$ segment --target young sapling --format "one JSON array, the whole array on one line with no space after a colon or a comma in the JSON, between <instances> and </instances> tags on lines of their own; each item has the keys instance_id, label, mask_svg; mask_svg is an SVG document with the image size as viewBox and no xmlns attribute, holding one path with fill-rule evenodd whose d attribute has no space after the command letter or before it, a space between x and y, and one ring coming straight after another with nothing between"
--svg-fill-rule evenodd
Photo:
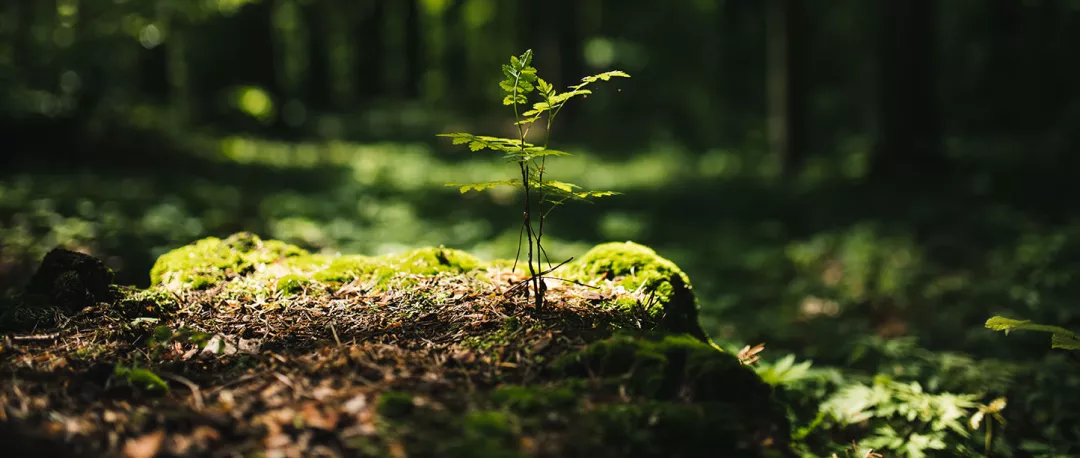
<instances>
[{"instance_id":1,"label":"young sapling","mask_svg":"<svg viewBox=\"0 0 1080 458\"><path fill-rule=\"evenodd\" d=\"M534 303L537 310L543 309L545 288L543 280L545 275L569 260L552 267L549 258L547 271L542 268L542 258L548 259L542 244L546 217L552 209L568 200L587 201L592 198L603 197L619 194L611 191L588 191L575 184L545 178L545 167L548 156L568 156L566 152L548 148L554 119L569 100L578 96L586 96L592 93L586 86L599 81L607 81L614 77L630 77L623 71L610 71L582 78L581 83L571 86L564 92L557 92L553 85L538 76L536 68L531 66L533 50L527 50L520 56L511 56L509 64L502 65L503 80L498 84L505 93L503 105L513 107L518 138L506 138L476 135L469 133L444 133L437 136L452 138L453 144L467 144L472 152L487 149L503 153L504 159L517 164L520 178L467 184L447 184L459 188L460 192L482 191L501 186L519 187L524 191L522 229L528 241L527 263L530 276L523 284L531 284ZM525 142L530 130L539 120L544 124L544 140L542 146ZM531 109L522 112L522 107L529 104L529 95L535 92L541 101L533 103ZM515 258L515 269L521 250L519 237L518 253Z\"/></svg>"}]
</instances>

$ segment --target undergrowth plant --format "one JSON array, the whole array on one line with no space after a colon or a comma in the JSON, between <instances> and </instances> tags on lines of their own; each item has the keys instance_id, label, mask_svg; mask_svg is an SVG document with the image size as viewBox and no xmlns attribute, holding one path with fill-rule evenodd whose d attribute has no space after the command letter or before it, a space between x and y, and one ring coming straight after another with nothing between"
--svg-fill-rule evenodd
<instances>
[{"instance_id":1,"label":"undergrowth plant","mask_svg":"<svg viewBox=\"0 0 1080 458\"><path fill-rule=\"evenodd\" d=\"M999 316L994 316L985 323L986 328L1007 333L1013 330L1019 330L1045 332L1051 334L1051 348L1058 349L1080 351L1080 335L1062 327L1057 326L1034 323L1028 320L1021 320L1011 319Z\"/></svg>"},{"instance_id":2,"label":"undergrowth plant","mask_svg":"<svg viewBox=\"0 0 1080 458\"><path fill-rule=\"evenodd\" d=\"M509 64L502 65L503 80L498 84L506 94L502 102L504 106L512 106L518 138L504 138L463 133L444 133L437 136L452 138L453 144L467 144L471 151L490 150L503 153L505 159L517 164L520 178L467 184L447 184L459 188L462 194L471 190L482 191L502 186L520 187L524 193L522 231L527 238L528 246L527 263L530 276L522 285L531 284L536 310L542 309L544 302L544 276L570 260L566 260L553 267L542 245L546 217L552 209L568 200L587 201L591 198L610 196L618 193L607 191L588 191L575 184L552 180L544 176L547 157L570 155L563 151L549 149L552 124L557 115L571 98L592 94L586 86L599 81L607 81L614 77L630 77L623 71L610 71L582 78L581 83L571 86L564 92L558 92L553 85L538 76L536 68L531 66L533 50L527 50L520 56L511 56ZM544 144L537 145L526 142L529 132L538 122L544 125ZM529 104L529 94L537 93L540 100L523 112L523 107ZM514 270L521 255L520 235L518 252L515 258ZM545 258L549 268L545 271L541 264Z\"/></svg>"}]
</instances>

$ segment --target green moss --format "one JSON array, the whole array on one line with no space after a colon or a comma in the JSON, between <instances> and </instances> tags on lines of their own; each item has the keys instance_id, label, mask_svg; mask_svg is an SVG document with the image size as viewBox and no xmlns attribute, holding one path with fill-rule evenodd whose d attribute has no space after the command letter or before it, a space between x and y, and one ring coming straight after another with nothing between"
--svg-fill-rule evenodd
<instances>
[{"instance_id":1,"label":"green moss","mask_svg":"<svg viewBox=\"0 0 1080 458\"><path fill-rule=\"evenodd\" d=\"M11 299L9 304L0 308L0 332L13 332L25 331L38 328L51 328L57 326L65 315L63 309L53 306L36 303L32 301Z\"/></svg>"},{"instance_id":2,"label":"green moss","mask_svg":"<svg viewBox=\"0 0 1080 458\"><path fill-rule=\"evenodd\" d=\"M516 430L517 417L507 412L490 410L481 410L467 413L462 420L461 433L447 444L446 456L458 458L523 458L527 455L521 451L518 439L520 432Z\"/></svg>"},{"instance_id":3,"label":"green moss","mask_svg":"<svg viewBox=\"0 0 1080 458\"><path fill-rule=\"evenodd\" d=\"M379 267L378 261L371 257L360 255L348 255L339 257L333 259L327 267L313 274L311 279L326 283L345 283L350 282L358 278L365 277Z\"/></svg>"},{"instance_id":4,"label":"green moss","mask_svg":"<svg viewBox=\"0 0 1080 458\"><path fill-rule=\"evenodd\" d=\"M434 275L442 273L465 273L479 268L481 263L477 258L466 252L439 246L438 248L432 247L419 248L397 255L388 257L388 264L397 270L418 275Z\"/></svg>"},{"instance_id":5,"label":"green moss","mask_svg":"<svg viewBox=\"0 0 1080 458\"><path fill-rule=\"evenodd\" d=\"M499 348L508 344L508 339L520 330L520 323L517 317L510 316L502 320L502 325L497 329L489 333L473 336L466 337L463 343L468 346L480 350L487 350L493 348Z\"/></svg>"},{"instance_id":6,"label":"green moss","mask_svg":"<svg viewBox=\"0 0 1080 458\"><path fill-rule=\"evenodd\" d=\"M376 287L385 288L391 279L400 274L430 276L442 273L465 273L479 268L481 264L479 260L466 252L442 247L427 247L411 250L400 254L375 257L356 255L342 256L331 261L330 265L312 276L314 280L330 283L345 283L358 279L373 280Z\"/></svg>"},{"instance_id":7,"label":"green moss","mask_svg":"<svg viewBox=\"0 0 1080 458\"><path fill-rule=\"evenodd\" d=\"M176 249L160 256L151 271L151 285L164 285L170 289L185 287L196 289L204 289L237 276L247 275L259 265L271 263L283 258L309 255L306 251L298 247L275 240L264 241L251 233L238 233L224 240L213 237L202 239L193 244Z\"/></svg>"},{"instance_id":8,"label":"green moss","mask_svg":"<svg viewBox=\"0 0 1080 458\"><path fill-rule=\"evenodd\" d=\"M289 295L297 294L303 291L307 286L309 282L308 278L302 275L296 274L289 274L278 279L276 283L275 290L284 294Z\"/></svg>"},{"instance_id":9,"label":"green moss","mask_svg":"<svg viewBox=\"0 0 1080 458\"><path fill-rule=\"evenodd\" d=\"M630 296L619 296L610 302L611 307L622 312L629 313L646 307L646 304Z\"/></svg>"},{"instance_id":10,"label":"green moss","mask_svg":"<svg viewBox=\"0 0 1080 458\"><path fill-rule=\"evenodd\" d=\"M580 439L567 441L572 444L567 456L706 456L718 450L742 451L737 456L765 456L769 447L775 451L785 449L791 431L783 407L773 399L771 388L750 369L740 364L736 358L688 335L638 336L620 335L594 343L577 353L558 360L553 368L567 380L584 379L597 381L605 397L617 394L634 399L632 403L603 403L579 409L573 434ZM769 437L769 441L754 442Z\"/></svg>"},{"instance_id":11,"label":"green moss","mask_svg":"<svg viewBox=\"0 0 1080 458\"><path fill-rule=\"evenodd\" d=\"M580 396L579 392L569 382L554 386L541 386L537 387L516 385L504 385L497 388L491 393L491 398L494 403L518 413L532 415L547 412L573 409L577 404Z\"/></svg>"},{"instance_id":12,"label":"green moss","mask_svg":"<svg viewBox=\"0 0 1080 458\"><path fill-rule=\"evenodd\" d=\"M618 335L594 343L577 353L561 358L555 362L555 368L568 376L585 377L591 375L615 379L634 394L654 399L673 399L683 390L692 390L696 398L705 401L738 401L742 395L752 395L765 398L771 397L771 389L751 370L740 363L738 359L688 335L671 335L640 337L627 335Z\"/></svg>"},{"instance_id":13,"label":"green moss","mask_svg":"<svg viewBox=\"0 0 1080 458\"><path fill-rule=\"evenodd\" d=\"M112 305L113 309L119 312L123 316L128 318L145 316L158 317L166 315L178 310L179 305L174 297L166 291L156 288L152 288L143 290L126 286L119 286L114 288L114 295L120 298Z\"/></svg>"},{"instance_id":14,"label":"green moss","mask_svg":"<svg viewBox=\"0 0 1080 458\"><path fill-rule=\"evenodd\" d=\"M662 321L665 330L677 333L687 333L707 343L708 339L698 320L698 304L693 292L688 276L671 261L658 255L655 251L645 246L631 242L613 242L598 245L577 260L561 268L557 276L586 283L598 280L608 280L630 292L640 291L642 298L641 304L649 315ZM635 302L623 300L613 303L619 310L631 310L639 305Z\"/></svg>"},{"instance_id":15,"label":"green moss","mask_svg":"<svg viewBox=\"0 0 1080 458\"><path fill-rule=\"evenodd\" d=\"M721 405L711 406L664 402L644 402L635 404L613 404L601 405L589 412L579 422L574 434L582 440L570 441L569 455L598 457L621 456L650 457L746 456L767 456L754 441L754 427L740 423L738 413Z\"/></svg>"},{"instance_id":16,"label":"green moss","mask_svg":"<svg viewBox=\"0 0 1080 458\"><path fill-rule=\"evenodd\" d=\"M377 406L377 411L379 415L391 419L401 418L412 413L415 407L412 394L395 391L387 391L380 394Z\"/></svg>"}]
</instances>

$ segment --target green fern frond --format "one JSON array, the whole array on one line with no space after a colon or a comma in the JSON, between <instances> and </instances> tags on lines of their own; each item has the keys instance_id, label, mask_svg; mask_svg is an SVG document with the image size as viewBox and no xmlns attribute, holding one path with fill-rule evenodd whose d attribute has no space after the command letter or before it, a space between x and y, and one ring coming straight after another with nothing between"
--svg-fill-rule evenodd
<instances>
[{"instance_id":1,"label":"green fern frond","mask_svg":"<svg viewBox=\"0 0 1080 458\"><path fill-rule=\"evenodd\" d=\"M1056 349L1073 350L1080 350L1080 337L1074 332L1059 326L1047 325L1033 323L1029 320L1019 320L1007 318L999 316L994 316L986 321L985 327L992 330L1005 332L1006 334L1013 330L1021 330L1043 332L1051 333L1051 347Z\"/></svg>"}]
</instances>

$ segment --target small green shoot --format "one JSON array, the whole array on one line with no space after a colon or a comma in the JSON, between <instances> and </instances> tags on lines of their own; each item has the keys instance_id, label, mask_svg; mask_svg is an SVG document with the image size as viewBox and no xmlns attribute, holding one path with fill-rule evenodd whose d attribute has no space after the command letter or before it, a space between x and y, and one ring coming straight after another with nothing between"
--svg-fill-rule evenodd
<instances>
[{"instance_id":1,"label":"small green shoot","mask_svg":"<svg viewBox=\"0 0 1080 458\"><path fill-rule=\"evenodd\" d=\"M549 149L551 129L555 117L571 98L592 94L587 85L617 77L630 77L623 71L611 71L583 78L579 84L571 86L564 92L558 92L553 85L538 76L536 68L531 66L533 51L528 49L520 56L511 56L509 64L502 65L504 79L498 84L505 93L502 103L513 108L518 136L512 139L463 133L446 133L437 135L451 138L454 145L465 144L471 151L490 150L502 153L504 158L519 165L520 178L465 184L447 184L459 188L460 192L482 191L501 186L520 187L524 192L524 205L522 229L528 240L528 267L536 309L543 309L545 290L543 276L569 260L552 267L549 258L546 272L542 267L542 258L548 257L542 245L545 220L551 209L569 200L585 201L592 198L611 196L618 194L610 191L588 191L575 184L545 179L546 158L570 155L563 151ZM539 120L545 123L545 138L542 146L525 142L530 130ZM532 109L522 110L529 102L528 94L539 94L540 101L532 104ZM520 257L520 242L517 256Z\"/></svg>"},{"instance_id":2,"label":"small green shoot","mask_svg":"<svg viewBox=\"0 0 1080 458\"><path fill-rule=\"evenodd\" d=\"M169 386L161 377L148 369L124 366L117 363L114 370L114 376L118 377L125 381L131 387L150 393L165 393L169 391Z\"/></svg>"}]
</instances>

